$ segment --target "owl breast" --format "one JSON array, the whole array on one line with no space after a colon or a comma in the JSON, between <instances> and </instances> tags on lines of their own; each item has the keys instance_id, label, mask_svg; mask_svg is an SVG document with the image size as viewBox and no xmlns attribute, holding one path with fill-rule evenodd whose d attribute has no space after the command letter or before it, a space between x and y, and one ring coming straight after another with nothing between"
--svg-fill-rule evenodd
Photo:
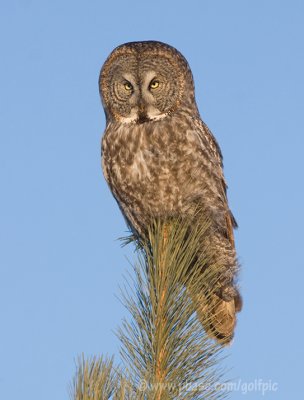
<instances>
[{"instance_id":1,"label":"owl breast","mask_svg":"<svg viewBox=\"0 0 304 400\"><path fill-rule=\"evenodd\" d=\"M202 201L205 195L204 183L204 176L210 168L206 163L198 137L191 127L191 120L187 126L183 117L179 122L178 117L173 123L172 119L152 122L148 124L134 124L130 125L110 124L107 129L103 139L103 170L107 181L115 197L128 220L140 232L139 224L147 224L152 217L166 217L190 212L198 198Z\"/></svg>"}]
</instances>

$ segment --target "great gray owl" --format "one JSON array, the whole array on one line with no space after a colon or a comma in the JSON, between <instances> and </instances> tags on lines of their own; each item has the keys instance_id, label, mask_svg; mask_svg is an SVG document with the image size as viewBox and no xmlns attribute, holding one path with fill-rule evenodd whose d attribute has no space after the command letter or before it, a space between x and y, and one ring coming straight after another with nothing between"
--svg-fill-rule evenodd
<instances>
[{"instance_id":1,"label":"great gray owl","mask_svg":"<svg viewBox=\"0 0 304 400\"><path fill-rule=\"evenodd\" d=\"M241 308L241 298L235 283L238 268L234 243L233 229L237 224L228 206L221 151L213 135L201 119L196 105L192 73L186 60L176 49L164 43L152 41L126 43L114 49L102 67L99 82L100 93L106 116L106 128L102 142L102 163L104 176L130 227L138 236L144 236L150 221L156 217L163 218L193 214L199 204L211 221L211 229L206 240L213 251L216 263L221 265L221 272L219 288L208 305L202 305L204 312L209 313L209 323L205 328L208 334L214 337L221 343L229 343L233 336L237 313Z\"/></svg>"}]
</instances>

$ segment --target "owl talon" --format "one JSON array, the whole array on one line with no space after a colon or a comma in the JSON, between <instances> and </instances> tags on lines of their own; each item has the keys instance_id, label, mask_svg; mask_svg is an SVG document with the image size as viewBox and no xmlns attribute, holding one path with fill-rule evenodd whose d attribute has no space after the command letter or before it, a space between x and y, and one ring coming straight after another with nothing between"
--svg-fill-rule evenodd
<instances>
[{"instance_id":1,"label":"owl talon","mask_svg":"<svg viewBox=\"0 0 304 400\"><path fill-rule=\"evenodd\" d=\"M242 300L240 294L237 289L233 286L229 285L231 286L226 286L221 288L217 291L217 295L223 300L226 302L230 302L230 301L234 300L236 309L236 311L240 311L242 307Z\"/></svg>"}]
</instances>

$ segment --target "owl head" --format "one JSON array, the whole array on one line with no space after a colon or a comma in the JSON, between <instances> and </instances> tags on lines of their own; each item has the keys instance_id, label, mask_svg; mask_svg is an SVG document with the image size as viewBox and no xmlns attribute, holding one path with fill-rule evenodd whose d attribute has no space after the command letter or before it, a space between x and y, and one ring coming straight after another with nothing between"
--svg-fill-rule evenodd
<instances>
[{"instance_id":1,"label":"owl head","mask_svg":"<svg viewBox=\"0 0 304 400\"><path fill-rule=\"evenodd\" d=\"M100 93L105 111L107 122L116 121L123 123L136 123L140 124L165 118L178 110L185 110L185 108L191 108L192 113L197 110L194 94L194 85L191 71L187 62L181 53L174 48L164 43L153 41L146 41L142 42L132 42L124 44L114 49L102 67L99 80Z\"/></svg>"}]
</instances>

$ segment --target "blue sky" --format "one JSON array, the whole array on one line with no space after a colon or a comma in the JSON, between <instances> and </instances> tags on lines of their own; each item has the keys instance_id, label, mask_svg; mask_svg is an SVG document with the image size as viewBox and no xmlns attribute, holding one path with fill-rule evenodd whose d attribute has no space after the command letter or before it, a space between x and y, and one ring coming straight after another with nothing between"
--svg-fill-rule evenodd
<instances>
[{"instance_id":1,"label":"blue sky","mask_svg":"<svg viewBox=\"0 0 304 400\"><path fill-rule=\"evenodd\" d=\"M244 310L240 315L235 340L225 364L241 385L230 398L263 398L261 390L245 393L259 380L276 383L276 391L267 391L264 397L277 399L298 398L302 394L303 348L303 215L304 193L303 185L304 35L304 4L301 0L161 1L85 1L1 0L0 5L0 172L1 176L0 219L0 392L3 399L64 399L68 397L67 387L74 373L75 359L79 354L118 354L119 343L114 333L126 311L116 298L125 272L130 267L127 258L134 259L132 247L121 249L117 238L124 235L126 230L123 218L104 181L100 166L100 140L105 124L97 84L100 67L111 50L122 42L150 39L161 40L178 48L188 59L195 78L197 98L202 117L216 136L223 150L230 205L240 225L236 238L242 271L240 279L244 298Z\"/></svg>"}]
</instances>

